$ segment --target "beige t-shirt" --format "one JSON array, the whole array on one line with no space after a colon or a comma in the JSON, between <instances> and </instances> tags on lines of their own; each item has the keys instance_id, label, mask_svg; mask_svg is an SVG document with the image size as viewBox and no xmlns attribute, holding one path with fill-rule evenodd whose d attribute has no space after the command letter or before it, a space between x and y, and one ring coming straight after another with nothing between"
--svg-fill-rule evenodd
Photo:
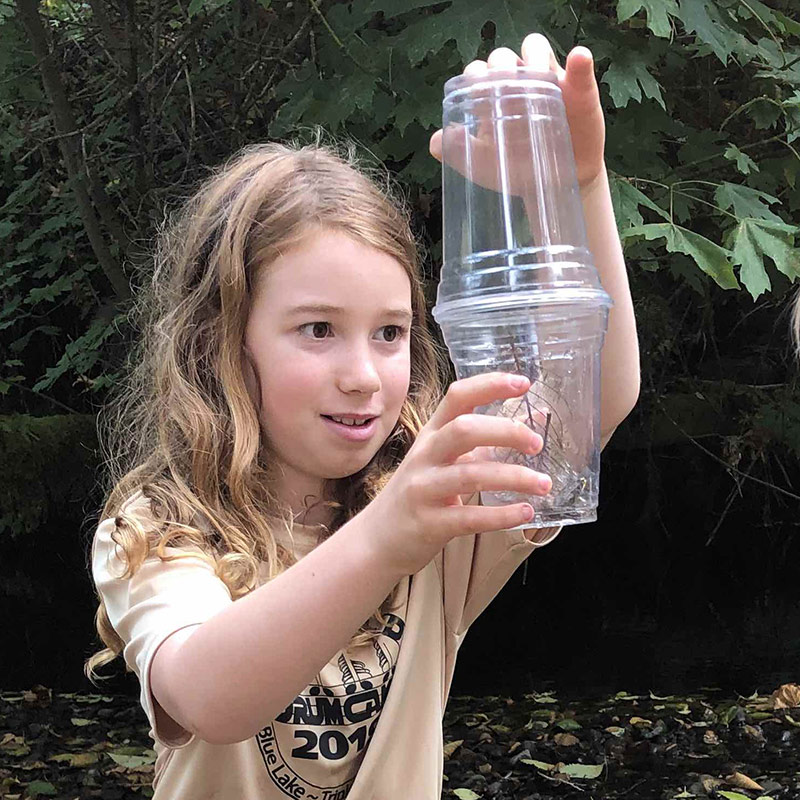
<instances>
[{"instance_id":1,"label":"beige t-shirt","mask_svg":"<svg viewBox=\"0 0 800 800\"><path fill-rule=\"evenodd\" d=\"M302 693L274 720L266 720L258 736L232 745L211 745L186 732L179 740L170 740L161 732L165 713L156 707L149 685L149 669L158 646L175 631L204 622L232 602L228 589L203 560L191 557L169 562L150 557L130 580L117 577L124 571L113 541L114 519L106 519L96 530L92 554L92 574L113 626L124 642L124 661L140 680L142 706L148 718L157 755L153 800L344 800L433 800L441 795L443 767L442 721L458 649L468 628L534 548L521 531L501 531L454 539L425 568L400 583L397 604L379 638L359 648L336 654ZM295 526L294 541L281 541L301 558L319 542L319 528ZM140 493L127 502L125 512L149 518L149 503ZM314 630L304 630L297 635L314 637Z\"/></svg>"}]
</instances>

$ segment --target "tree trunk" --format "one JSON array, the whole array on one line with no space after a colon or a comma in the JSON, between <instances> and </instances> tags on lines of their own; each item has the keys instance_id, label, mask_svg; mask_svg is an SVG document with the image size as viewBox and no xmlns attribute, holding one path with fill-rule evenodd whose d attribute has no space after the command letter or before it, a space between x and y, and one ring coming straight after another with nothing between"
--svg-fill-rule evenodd
<instances>
[{"instance_id":1,"label":"tree trunk","mask_svg":"<svg viewBox=\"0 0 800 800\"><path fill-rule=\"evenodd\" d=\"M91 201L89 183L81 156L80 132L77 126L67 97L65 88L49 45L45 24L39 15L38 0L16 0L17 13L26 31L39 66L46 94L49 100L56 130L59 135L59 144L69 177L74 189L78 209L94 253L104 273L119 299L128 299L131 294L129 283L120 265L114 258L104 238L99 219ZM103 191L94 193L97 201L109 203ZM120 241L120 245L124 250L124 241ZM113 212L109 205L108 211Z\"/></svg>"}]
</instances>

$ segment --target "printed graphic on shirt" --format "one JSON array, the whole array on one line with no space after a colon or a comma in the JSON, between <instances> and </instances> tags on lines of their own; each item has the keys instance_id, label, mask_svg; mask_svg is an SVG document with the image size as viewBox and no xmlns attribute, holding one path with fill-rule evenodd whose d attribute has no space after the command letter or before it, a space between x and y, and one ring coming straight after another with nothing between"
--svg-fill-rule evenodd
<instances>
[{"instance_id":1,"label":"printed graphic on shirt","mask_svg":"<svg viewBox=\"0 0 800 800\"><path fill-rule=\"evenodd\" d=\"M325 667L317 677L274 721L257 735L256 739L267 770L274 784L288 797L310 800L343 800L347 797L362 759L376 728L392 682L405 624L400 616L387 614L387 623L379 637L346 655L342 653Z\"/></svg>"}]
</instances>

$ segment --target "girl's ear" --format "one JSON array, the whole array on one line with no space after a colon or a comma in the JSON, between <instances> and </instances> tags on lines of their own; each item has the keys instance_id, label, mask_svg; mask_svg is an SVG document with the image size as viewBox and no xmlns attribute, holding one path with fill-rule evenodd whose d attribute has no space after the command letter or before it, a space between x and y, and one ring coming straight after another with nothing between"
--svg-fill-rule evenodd
<instances>
[{"instance_id":1,"label":"girl's ear","mask_svg":"<svg viewBox=\"0 0 800 800\"><path fill-rule=\"evenodd\" d=\"M245 345L242 352L242 369L245 387L258 415L260 416L262 404L261 387L252 356Z\"/></svg>"}]
</instances>

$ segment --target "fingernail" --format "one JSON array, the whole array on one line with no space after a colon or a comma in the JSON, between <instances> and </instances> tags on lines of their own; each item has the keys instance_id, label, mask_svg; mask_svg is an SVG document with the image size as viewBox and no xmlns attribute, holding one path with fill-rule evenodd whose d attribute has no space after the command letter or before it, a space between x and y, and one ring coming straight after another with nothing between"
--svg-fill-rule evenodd
<instances>
[{"instance_id":1,"label":"fingernail","mask_svg":"<svg viewBox=\"0 0 800 800\"><path fill-rule=\"evenodd\" d=\"M521 509L521 513L523 521L528 521L532 519L534 515L534 510L532 506L528 504L524 504Z\"/></svg>"},{"instance_id":2,"label":"fingernail","mask_svg":"<svg viewBox=\"0 0 800 800\"><path fill-rule=\"evenodd\" d=\"M528 379L524 376L515 375L511 379L511 386L515 389L522 389L528 385Z\"/></svg>"},{"instance_id":3,"label":"fingernail","mask_svg":"<svg viewBox=\"0 0 800 800\"><path fill-rule=\"evenodd\" d=\"M545 476L539 481L541 491L545 493L549 493L552 488L552 481L549 476Z\"/></svg>"},{"instance_id":4,"label":"fingernail","mask_svg":"<svg viewBox=\"0 0 800 800\"><path fill-rule=\"evenodd\" d=\"M543 445L543 441L542 437L538 434L533 434L531 443L528 451L532 454L536 454L541 451Z\"/></svg>"}]
</instances>

